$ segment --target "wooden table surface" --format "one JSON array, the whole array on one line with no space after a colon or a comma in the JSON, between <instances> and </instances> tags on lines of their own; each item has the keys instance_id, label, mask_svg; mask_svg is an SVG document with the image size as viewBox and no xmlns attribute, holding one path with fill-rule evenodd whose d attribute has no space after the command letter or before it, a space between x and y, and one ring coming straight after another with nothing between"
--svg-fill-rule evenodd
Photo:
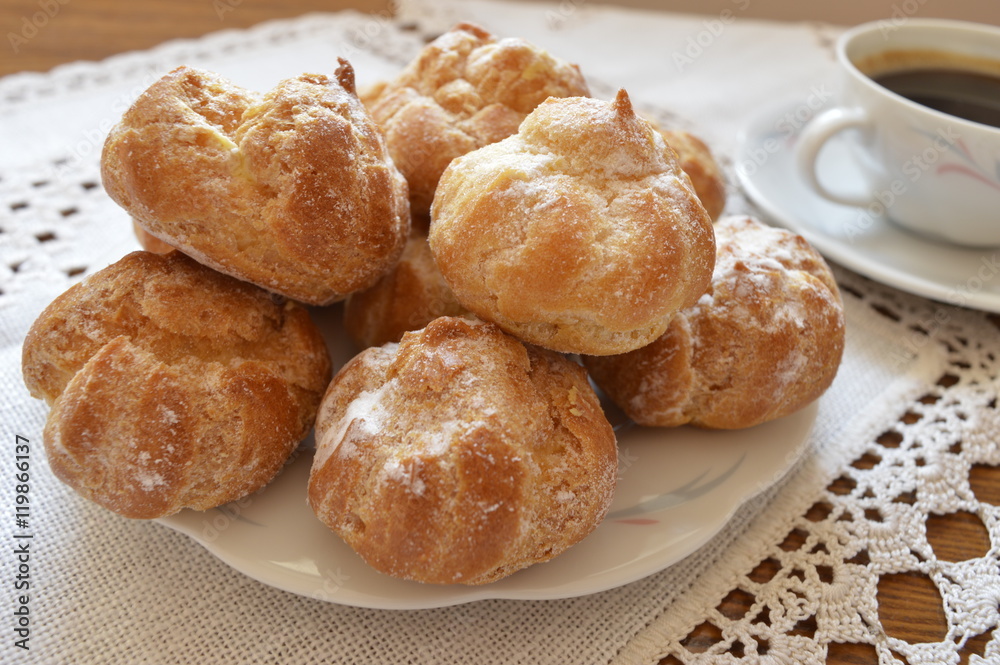
<instances>
[{"instance_id":1,"label":"wooden table surface","mask_svg":"<svg viewBox=\"0 0 1000 665\"><path fill-rule=\"evenodd\" d=\"M333 11L348 8L377 13L392 13L389 0L148 0L124 3L119 0L8 0L0 5L0 26L6 42L0 62L0 76L21 71L45 71L64 62L99 59L120 52L147 48L173 38L194 37L217 30L247 27L268 19L291 17L314 11ZM925 578L898 576L881 581L878 594L880 617L889 635L914 643L943 640L945 619L940 597ZM966 520L959 517L928 526L929 534L957 560L979 555L990 546L981 522L972 516ZM828 664L877 663L873 647L856 644L834 644L829 647ZM690 634L684 645L695 652L717 642L718 637L710 626L701 626ZM722 614L733 617L743 617L753 599L732 593L719 604ZM973 652L981 655L989 633L967 643L963 664ZM995 474L978 479L984 488L1000 488L1000 477ZM754 573L764 579L769 579L768 562L763 562ZM663 665L677 665L681 661L668 655Z\"/></svg>"},{"instance_id":2,"label":"wooden table surface","mask_svg":"<svg viewBox=\"0 0 1000 665\"><path fill-rule=\"evenodd\" d=\"M294 17L308 12L353 9L377 13L391 12L391 0L144 0L137 2L118 0L4 0L0 5L0 27L6 43L0 49L0 76L18 71L46 71L59 64L79 60L98 60L116 53L148 48L170 39L196 37L216 30L245 28L269 19Z\"/></svg>"}]
</instances>

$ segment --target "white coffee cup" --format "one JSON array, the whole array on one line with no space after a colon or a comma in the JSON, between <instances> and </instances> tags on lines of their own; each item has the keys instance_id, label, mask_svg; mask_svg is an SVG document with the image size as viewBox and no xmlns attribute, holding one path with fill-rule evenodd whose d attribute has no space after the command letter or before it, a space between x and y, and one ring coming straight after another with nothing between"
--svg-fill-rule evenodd
<instances>
[{"instance_id":1,"label":"white coffee cup","mask_svg":"<svg viewBox=\"0 0 1000 665\"><path fill-rule=\"evenodd\" d=\"M863 24L845 32L835 45L843 85L837 103L811 120L800 135L797 150L798 165L807 182L822 196L832 201L865 209L874 218L886 217L898 225L926 236L962 245L983 247L1000 245L1000 128L936 110L887 89L872 79L887 71L928 67L952 67L1000 76L1000 27L957 21L909 18L895 24L884 21ZM849 143L856 166L867 186L864 192L839 191L830 173L817 173L817 159L822 148L832 137L851 129L842 138Z\"/></svg>"}]
</instances>

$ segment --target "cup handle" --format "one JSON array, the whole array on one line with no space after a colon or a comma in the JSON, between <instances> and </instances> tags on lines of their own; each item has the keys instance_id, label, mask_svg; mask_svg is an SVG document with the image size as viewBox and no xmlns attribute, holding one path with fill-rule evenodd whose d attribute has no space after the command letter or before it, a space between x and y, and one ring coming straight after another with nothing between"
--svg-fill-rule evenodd
<instances>
[{"instance_id":1,"label":"cup handle","mask_svg":"<svg viewBox=\"0 0 1000 665\"><path fill-rule=\"evenodd\" d=\"M816 193L833 202L851 206L866 207L876 200L871 194L845 193L831 190L821 181L817 172L817 161L819 153L828 140L838 133L847 129L868 126L870 122L869 116L861 109L850 109L835 107L822 112L810 121L800 134L797 149L797 161L799 169L806 181Z\"/></svg>"}]
</instances>

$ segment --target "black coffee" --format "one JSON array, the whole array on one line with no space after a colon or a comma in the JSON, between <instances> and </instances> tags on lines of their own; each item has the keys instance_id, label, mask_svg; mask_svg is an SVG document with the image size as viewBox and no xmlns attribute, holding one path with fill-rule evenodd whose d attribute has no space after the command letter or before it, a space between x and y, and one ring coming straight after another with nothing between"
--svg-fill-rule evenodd
<instances>
[{"instance_id":1,"label":"black coffee","mask_svg":"<svg viewBox=\"0 0 1000 665\"><path fill-rule=\"evenodd\" d=\"M983 124L1000 127L1000 77L972 71L942 68L928 68L903 70L883 73L872 78L884 87L915 102L948 114Z\"/></svg>"}]
</instances>

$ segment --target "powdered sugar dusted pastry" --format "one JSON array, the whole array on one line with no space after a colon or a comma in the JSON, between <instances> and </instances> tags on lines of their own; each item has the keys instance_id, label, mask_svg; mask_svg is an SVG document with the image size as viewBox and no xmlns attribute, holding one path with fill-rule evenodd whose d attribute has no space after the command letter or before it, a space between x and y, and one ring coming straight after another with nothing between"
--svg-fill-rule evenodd
<instances>
[{"instance_id":1,"label":"powdered sugar dusted pastry","mask_svg":"<svg viewBox=\"0 0 1000 665\"><path fill-rule=\"evenodd\" d=\"M344 298L347 294L370 286L396 263L408 236L409 214L406 183L390 159L379 130L355 94L352 66L342 59L334 77L308 74L284 81L262 97L209 72L180 66L143 93L108 135L102 157L102 177L107 192L151 235L218 270L296 300L321 306Z\"/></svg>"},{"instance_id":2,"label":"powdered sugar dusted pastry","mask_svg":"<svg viewBox=\"0 0 1000 665\"><path fill-rule=\"evenodd\" d=\"M626 92L620 91L613 103L584 97L547 100L527 117L517 134L454 160L441 179L432 210L429 241L440 271L460 302L480 318L494 322L525 341L559 351L599 355L622 353L645 345L663 333L675 311L694 303L708 288L716 251L711 221L662 135L634 112Z\"/></svg>"},{"instance_id":3,"label":"powdered sugar dusted pastry","mask_svg":"<svg viewBox=\"0 0 1000 665\"><path fill-rule=\"evenodd\" d=\"M398 264L371 288L351 295L344 305L345 330L360 349L399 341L405 332L420 329L440 316L465 316L469 313L460 305L441 275L431 254L426 235L413 233Z\"/></svg>"},{"instance_id":4,"label":"powdered sugar dusted pastry","mask_svg":"<svg viewBox=\"0 0 1000 665\"><path fill-rule=\"evenodd\" d=\"M510 38L499 39L477 26L463 22L427 45L396 79L372 90L365 100L373 116L384 131L392 157L407 179L414 213L426 213L430 206L439 176L453 158L513 134L525 116L546 98L588 95L588 88L577 67L554 57L522 39Z\"/></svg>"},{"instance_id":5,"label":"powdered sugar dusted pastry","mask_svg":"<svg viewBox=\"0 0 1000 665\"><path fill-rule=\"evenodd\" d=\"M147 232L134 219L132 225L134 233L141 247L146 251L159 254L166 254L176 250L175 248Z\"/></svg>"},{"instance_id":6,"label":"powdered sugar dusted pastry","mask_svg":"<svg viewBox=\"0 0 1000 665\"><path fill-rule=\"evenodd\" d=\"M443 316L419 331L406 333L400 343L366 349L340 370L323 399L316 425L317 448L309 483L308 501L318 516L376 569L393 576L430 583L481 584L497 580L527 566L554 557L582 539L602 520L611 503L617 471L615 438L582 367L560 355L524 345L491 324Z\"/></svg>"},{"instance_id":7,"label":"powdered sugar dusted pastry","mask_svg":"<svg viewBox=\"0 0 1000 665\"><path fill-rule=\"evenodd\" d=\"M327 348L304 308L291 302L278 305L266 291L204 267L178 252L162 255L136 251L74 286L53 301L34 322L23 345L22 370L29 392L52 406L44 431L44 446L54 474L86 498L129 518L156 518L187 508L206 509L247 495L269 483L310 428L331 371Z\"/></svg>"},{"instance_id":8,"label":"powdered sugar dusted pastry","mask_svg":"<svg viewBox=\"0 0 1000 665\"><path fill-rule=\"evenodd\" d=\"M619 356L585 358L585 363L596 383L639 425L676 426L688 423L711 428L731 429L748 427L793 413L819 397L835 379L844 347L845 324L839 290L825 261L802 237L745 217L727 217L717 222L718 255L711 289L694 305L677 314L666 333L647 347Z\"/></svg>"}]
</instances>

